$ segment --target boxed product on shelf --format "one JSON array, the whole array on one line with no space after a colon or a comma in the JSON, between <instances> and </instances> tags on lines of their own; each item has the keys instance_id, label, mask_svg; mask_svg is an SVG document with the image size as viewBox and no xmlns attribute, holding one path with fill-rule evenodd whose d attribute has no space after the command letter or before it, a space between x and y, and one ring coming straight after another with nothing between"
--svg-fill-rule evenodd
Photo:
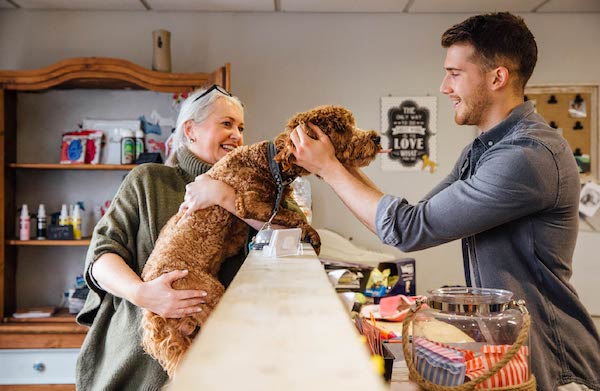
<instances>
[{"instance_id":1,"label":"boxed product on shelf","mask_svg":"<svg viewBox=\"0 0 600 391\"><path fill-rule=\"evenodd\" d=\"M94 164L98 164L100 160L101 142L103 134L101 131L93 130L84 130L80 131L64 133L62 138L60 164L80 164L85 163Z\"/></svg>"},{"instance_id":2,"label":"boxed product on shelf","mask_svg":"<svg viewBox=\"0 0 600 391\"><path fill-rule=\"evenodd\" d=\"M137 130L141 129L141 120L118 120L90 119L88 118L83 120L83 128L96 130L104 132L105 136L105 142L101 148L100 161L103 164L121 164L121 144L122 134L121 129L127 129L135 132Z\"/></svg>"}]
</instances>

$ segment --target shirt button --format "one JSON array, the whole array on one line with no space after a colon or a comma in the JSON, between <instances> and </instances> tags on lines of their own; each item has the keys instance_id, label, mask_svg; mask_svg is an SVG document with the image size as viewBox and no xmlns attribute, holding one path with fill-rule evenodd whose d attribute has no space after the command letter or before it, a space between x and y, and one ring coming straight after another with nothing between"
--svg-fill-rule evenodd
<instances>
[{"instance_id":1,"label":"shirt button","mask_svg":"<svg viewBox=\"0 0 600 391\"><path fill-rule=\"evenodd\" d=\"M493 145L493 141L488 141L487 145L488 143L488 146L492 146Z\"/></svg>"}]
</instances>

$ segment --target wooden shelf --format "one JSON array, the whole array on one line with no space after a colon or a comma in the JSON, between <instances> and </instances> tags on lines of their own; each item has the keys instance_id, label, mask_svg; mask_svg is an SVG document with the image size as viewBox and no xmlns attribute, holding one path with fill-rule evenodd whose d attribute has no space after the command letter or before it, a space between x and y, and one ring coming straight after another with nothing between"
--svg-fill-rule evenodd
<instances>
[{"instance_id":1,"label":"wooden shelf","mask_svg":"<svg viewBox=\"0 0 600 391\"><path fill-rule=\"evenodd\" d=\"M78 240L36 240L36 239L24 241L20 240L8 240L6 241L8 245L21 246L89 246L90 242L89 238Z\"/></svg>"},{"instance_id":2,"label":"wooden shelf","mask_svg":"<svg viewBox=\"0 0 600 391\"><path fill-rule=\"evenodd\" d=\"M12 385L0 385L0 391L14 391L18 389L20 391L76 391L76 388L74 384L38 384L24 385L19 384L18 386Z\"/></svg>"},{"instance_id":3,"label":"wooden shelf","mask_svg":"<svg viewBox=\"0 0 600 391\"><path fill-rule=\"evenodd\" d=\"M21 318L9 317L4 319L4 323L61 323L75 324L75 315L69 313L67 308L61 308L53 315L49 317L31 318Z\"/></svg>"},{"instance_id":4,"label":"wooden shelf","mask_svg":"<svg viewBox=\"0 0 600 391\"><path fill-rule=\"evenodd\" d=\"M218 84L229 90L230 86L230 65L226 64L210 73L181 73L161 72L149 70L125 60L111 58L91 57L89 58L73 58L61 61L51 66L42 69L19 71L0 71L0 88L9 90L28 91L37 91L51 89L141 89L162 92L188 92L205 85Z\"/></svg>"},{"instance_id":5,"label":"wooden shelf","mask_svg":"<svg viewBox=\"0 0 600 391\"><path fill-rule=\"evenodd\" d=\"M35 163L11 163L8 167L22 169L47 170L130 170L136 167L138 165L132 164L123 165L119 164L57 164Z\"/></svg>"},{"instance_id":6,"label":"wooden shelf","mask_svg":"<svg viewBox=\"0 0 600 391\"><path fill-rule=\"evenodd\" d=\"M5 318L3 323L0 326L0 349L43 348L79 348L83 342L88 329L87 327L79 325L75 322L75 316L69 314L62 310L58 314L48 318L33 318L25 319Z\"/></svg>"},{"instance_id":7,"label":"wooden shelf","mask_svg":"<svg viewBox=\"0 0 600 391\"><path fill-rule=\"evenodd\" d=\"M74 170L79 170L81 176L90 171L110 172L120 177L137 165L47 164L39 161L54 161L50 158L40 156L35 163L21 163L17 140L22 137L17 118L20 95L58 89L145 90L166 93L186 93L203 86L216 84L231 90L230 65L226 64L208 73L182 73L160 72L145 69L128 61L117 59L92 57L67 59L45 68L30 70L0 70L0 240L0 263L0 349L30 349L81 348L88 328L77 325L72 315L59 315L48 318L15 319L10 317L17 303L17 273L19 246L90 246L89 238L82 240L16 240L13 227L16 218L19 176L27 174L46 175L50 173L58 179L72 175ZM0 385L0 391L13 389L36 391L48 390L59 391L64 390L75 391L75 385L38 385ZM33 275L26 277L29 282L41 276ZM54 251L47 248L38 248L42 252ZM45 130L41 128L37 130L41 133ZM95 189L85 189L91 193Z\"/></svg>"}]
</instances>

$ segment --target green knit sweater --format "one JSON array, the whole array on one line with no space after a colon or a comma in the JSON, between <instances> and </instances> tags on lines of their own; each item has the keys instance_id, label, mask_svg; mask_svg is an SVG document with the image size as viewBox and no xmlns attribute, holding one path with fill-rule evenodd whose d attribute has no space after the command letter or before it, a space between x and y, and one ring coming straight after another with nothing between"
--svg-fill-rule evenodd
<instances>
[{"instance_id":1,"label":"green knit sweater","mask_svg":"<svg viewBox=\"0 0 600 391\"><path fill-rule=\"evenodd\" d=\"M122 257L135 273L140 274L153 248L162 227L177 212L185 193L185 186L211 167L184 149L178 152L179 165L172 167L155 164L145 164L135 168L125 178L106 213L95 228L85 262L85 278L91 289L83 309L76 318L79 323L90 327L78 357L76 383L79 390L158 390L169 379L159 364L141 349L139 324L143 310L126 300L112 295L101 289L90 275L91 265L104 253L115 253ZM226 287L245 259L246 253L244 248L244 252L226 260L219 273L219 278ZM287 203L288 209L298 210L297 205Z\"/></svg>"}]
</instances>

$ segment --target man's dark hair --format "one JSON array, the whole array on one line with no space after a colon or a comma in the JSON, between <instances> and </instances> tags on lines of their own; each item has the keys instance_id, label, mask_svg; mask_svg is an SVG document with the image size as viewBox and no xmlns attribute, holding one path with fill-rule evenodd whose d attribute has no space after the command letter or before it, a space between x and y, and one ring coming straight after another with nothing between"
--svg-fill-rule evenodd
<instances>
[{"instance_id":1,"label":"man's dark hair","mask_svg":"<svg viewBox=\"0 0 600 391\"><path fill-rule=\"evenodd\" d=\"M523 90L533 71L537 60L537 46L533 35L522 18L506 12L473 16L462 22L451 27L442 36L441 41L442 47L447 48L455 44L471 44L474 48L476 60L478 60L486 71L501 65L507 67L510 72L517 75L515 86Z\"/></svg>"}]
</instances>

